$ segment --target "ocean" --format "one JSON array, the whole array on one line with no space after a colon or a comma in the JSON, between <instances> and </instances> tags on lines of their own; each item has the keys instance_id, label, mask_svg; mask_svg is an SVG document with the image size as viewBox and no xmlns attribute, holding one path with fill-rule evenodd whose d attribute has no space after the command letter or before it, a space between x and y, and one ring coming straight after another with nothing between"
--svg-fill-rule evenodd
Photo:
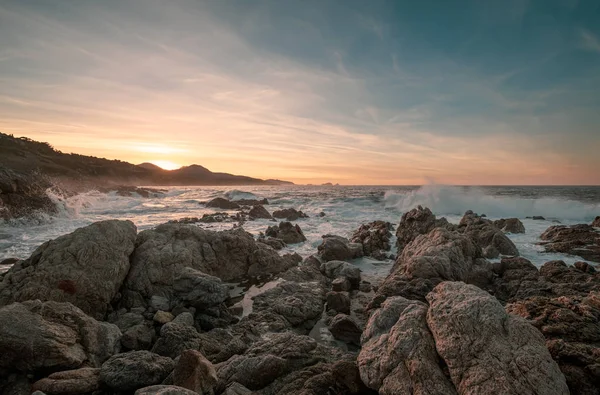
<instances>
[{"instance_id":1,"label":"ocean","mask_svg":"<svg viewBox=\"0 0 600 395\"><path fill-rule=\"evenodd\" d=\"M403 213L419 205L428 207L439 217L443 216L455 224L468 209L492 219L515 217L521 219L526 229L526 234L509 235L523 256L539 266L548 261L559 259L572 263L583 259L562 254L547 254L538 244L540 234L550 226L558 224L590 223L600 212L600 186L575 187L571 186L526 187L522 186L468 187L428 185L418 187L394 186L267 186L245 187L167 187L164 196L152 198L124 197L111 192L107 194L94 191L66 198L51 194L59 206L59 213L54 216L41 214L31 219L0 222L0 261L7 258L26 258L42 243L97 221L110 219L131 220L137 225L139 231L151 228L166 222L184 217L200 217L204 214L223 210L206 208L200 203L222 195L232 200L255 198L267 198L270 203L266 208L271 212L277 209L292 207L304 211L310 218L297 220L308 242L289 246L281 252L297 252L304 257L315 253L323 234L335 234L349 237L361 224L376 220L385 220L397 225ZM365 272L375 275L386 275L392 262L381 262L366 257L355 263ZM267 220L245 222L244 229L256 236L275 222ZM211 230L230 229L234 223L197 224ZM525 217L543 216L546 220L533 220ZM319 217L321 211L325 216Z\"/></svg>"}]
</instances>

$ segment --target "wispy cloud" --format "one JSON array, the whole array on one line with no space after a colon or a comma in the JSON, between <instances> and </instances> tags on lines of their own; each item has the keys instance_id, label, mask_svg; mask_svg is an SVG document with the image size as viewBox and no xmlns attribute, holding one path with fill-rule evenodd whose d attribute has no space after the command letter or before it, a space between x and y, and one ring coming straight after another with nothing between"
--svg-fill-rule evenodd
<instances>
[{"instance_id":1,"label":"wispy cloud","mask_svg":"<svg viewBox=\"0 0 600 395\"><path fill-rule=\"evenodd\" d=\"M580 31L581 43L582 47L587 50L598 53L600 53L600 39L595 35L587 30L583 29Z\"/></svg>"}]
</instances>

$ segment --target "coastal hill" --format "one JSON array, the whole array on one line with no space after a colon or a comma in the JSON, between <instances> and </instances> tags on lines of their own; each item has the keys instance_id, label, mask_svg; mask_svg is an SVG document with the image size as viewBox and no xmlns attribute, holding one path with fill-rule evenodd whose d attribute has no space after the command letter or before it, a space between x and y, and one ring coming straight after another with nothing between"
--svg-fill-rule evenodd
<instances>
[{"instance_id":1,"label":"coastal hill","mask_svg":"<svg viewBox=\"0 0 600 395\"><path fill-rule=\"evenodd\" d=\"M294 183L278 180L265 180L244 176L212 172L204 167L199 165L186 166L176 170L165 170L150 163L144 163L137 165L118 160L111 160L72 153L68 154L57 150L47 143L0 133L0 169L8 169L20 175L36 174L65 181L78 181L86 184L90 182L102 185L163 185L167 186L184 185L289 185Z\"/></svg>"},{"instance_id":2,"label":"coastal hill","mask_svg":"<svg viewBox=\"0 0 600 395\"><path fill-rule=\"evenodd\" d=\"M47 188L55 188L64 196L94 189L109 190L142 185L147 186L188 186L261 185L290 185L294 183L273 179L265 180L244 176L213 172L200 165L192 165L168 171L150 163L136 165L118 160L111 160L71 153L67 154L55 149L48 143L35 141L25 137L15 137L11 135L0 133L0 217L5 219L25 216L38 211L51 213L57 209L46 193Z\"/></svg>"}]
</instances>

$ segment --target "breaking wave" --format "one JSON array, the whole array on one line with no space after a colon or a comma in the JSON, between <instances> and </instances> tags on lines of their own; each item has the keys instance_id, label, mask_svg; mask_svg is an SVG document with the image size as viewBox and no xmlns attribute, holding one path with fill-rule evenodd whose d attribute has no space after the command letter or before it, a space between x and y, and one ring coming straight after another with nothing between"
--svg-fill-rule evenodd
<instances>
[{"instance_id":1,"label":"breaking wave","mask_svg":"<svg viewBox=\"0 0 600 395\"><path fill-rule=\"evenodd\" d=\"M530 216L542 216L547 218L575 220L589 222L596 216L600 214L600 205L596 204L553 197L529 198L510 196L493 196L485 193L480 189L438 185L427 185L407 193L401 193L389 191L385 193L384 200L386 207L393 207L403 212L407 211L418 206L428 207L435 213L441 215L460 215L469 210L492 217L513 217L524 218Z\"/></svg>"}]
</instances>

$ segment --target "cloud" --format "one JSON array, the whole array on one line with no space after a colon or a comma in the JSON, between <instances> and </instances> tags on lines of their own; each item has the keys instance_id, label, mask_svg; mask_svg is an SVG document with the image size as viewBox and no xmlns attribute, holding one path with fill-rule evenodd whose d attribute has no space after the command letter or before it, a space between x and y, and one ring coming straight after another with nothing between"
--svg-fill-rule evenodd
<instances>
[{"instance_id":1,"label":"cloud","mask_svg":"<svg viewBox=\"0 0 600 395\"><path fill-rule=\"evenodd\" d=\"M582 29L580 32L581 44L582 48L600 54L600 39L595 35L589 31Z\"/></svg>"},{"instance_id":2,"label":"cloud","mask_svg":"<svg viewBox=\"0 0 600 395\"><path fill-rule=\"evenodd\" d=\"M167 160L182 164L200 163L211 170L311 182L338 181L346 183L417 184L430 177L446 183L546 183L550 180L593 182L598 176L590 170L599 162L585 150L597 146L598 138L589 137L590 113L574 111L574 101L562 99L577 93L587 98L582 86L546 86L542 89L512 88L508 82L516 76L537 71L539 61L495 71L422 44L415 52L397 42L419 44L416 33L393 42L392 26L381 17L353 11L341 19L348 25L322 24L320 11L312 20L301 20L293 14L267 16L277 4L259 3L250 9L246 20L225 5L182 1L131 1L115 2L57 2L53 9L34 2L0 5L0 130L51 142L60 149L139 162ZM568 133L586 137L583 149L561 138ZM277 22L286 25L286 32L274 28ZM524 21L525 6L515 18ZM578 161L575 152L585 153Z\"/></svg>"}]
</instances>

